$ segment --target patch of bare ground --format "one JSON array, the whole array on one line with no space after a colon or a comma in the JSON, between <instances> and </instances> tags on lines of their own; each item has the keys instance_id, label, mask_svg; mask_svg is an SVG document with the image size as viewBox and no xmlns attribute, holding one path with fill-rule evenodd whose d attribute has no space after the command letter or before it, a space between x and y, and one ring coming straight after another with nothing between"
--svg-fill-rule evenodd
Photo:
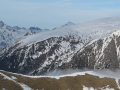
<instances>
[{"instance_id":1,"label":"patch of bare ground","mask_svg":"<svg viewBox=\"0 0 120 90\"><path fill-rule=\"evenodd\" d=\"M83 75L80 75L72 77L73 76L61 77L60 79L48 78L47 77L41 78L32 78L26 77L19 75L17 75L1 71L1 72L10 77L14 76L14 77L18 78L15 80L20 83L22 83L26 85L35 90L38 90L36 89L40 90L44 89L45 90L69 90L67 89L72 90L82 90L83 88L83 86L90 88L91 87L95 89L96 90L102 90L99 88L103 88L105 89L108 85L108 88L113 88L115 90L119 90L115 80L114 78L110 78L104 77L106 78L100 78L100 77L87 74ZM3 87L7 89L9 85L9 87L11 86L15 86L12 88L17 88L17 87L17 85L14 83L10 83L12 82L8 80L6 81L3 77L1 78L0 79L0 83L1 83L0 85L5 84L6 87L3 86L1 87L0 88L4 88ZM18 90L22 90L21 89L20 87L18 86L20 88L20 89L16 89ZM11 90L13 89L9 89L7 90ZM120 84L120 79L119 82ZM13 85L14 84L16 85Z\"/></svg>"}]
</instances>

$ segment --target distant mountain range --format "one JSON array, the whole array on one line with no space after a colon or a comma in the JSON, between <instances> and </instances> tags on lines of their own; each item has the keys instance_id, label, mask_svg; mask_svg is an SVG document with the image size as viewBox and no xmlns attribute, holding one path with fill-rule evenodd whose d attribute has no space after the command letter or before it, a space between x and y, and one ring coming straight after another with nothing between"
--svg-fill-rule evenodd
<instances>
[{"instance_id":1,"label":"distant mountain range","mask_svg":"<svg viewBox=\"0 0 120 90\"><path fill-rule=\"evenodd\" d=\"M37 27L30 27L29 29L23 28L25 27L20 27L16 26L12 27L8 25L7 25L2 21L0 21L0 49L3 48L9 44L10 44L16 40L24 36L31 35L45 30L43 29L41 29Z\"/></svg>"},{"instance_id":2,"label":"distant mountain range","mask_svg":"<svg viewBox=\"0 0 120 90\"><path fill-rule=\"evenodd\" d=\"M83 23L77 24L68 25L66 24L61 27L56 28L56 29L45 32L38 33L26 36L20 39L9 45L5 48L1 50L0 55L0 69L12 72L25 74L30 75L40 75L55 70L62 70L70 68L76 69L77 68L83 69L81 68L98 69L104 69L108 68L111 69L115 69L120 67L119 62L120 64L119 55L119 47L120 43L119 39L120 35L120 16L117 17L112 17L100 19ZM33 31L36 28L32 28ZM37 30L41 30L38 27Z\"/></svg>"}]
</instances>

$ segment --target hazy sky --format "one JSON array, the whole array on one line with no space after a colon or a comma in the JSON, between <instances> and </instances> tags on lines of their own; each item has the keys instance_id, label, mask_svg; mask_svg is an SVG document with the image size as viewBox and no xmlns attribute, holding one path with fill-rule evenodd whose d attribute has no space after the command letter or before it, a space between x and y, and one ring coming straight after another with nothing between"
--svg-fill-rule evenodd
<instances>
[{"instance_id":1,"label":"hazy sky","mask_svg":"<svg viewBox=\"0 0 120 90\"><path fill-rule=\"evenodd\" d=\"M74 23L79 23L83 22L100 18L115 16L116 16L120 15L120 0L0 0L0 20L1 20L7 24L12 26L16 26L25 27L27 28L31 26L36 26L42 28L48 28L52 29L52 28L60 26L70 21Z\"/></svg>"}]
</instances>

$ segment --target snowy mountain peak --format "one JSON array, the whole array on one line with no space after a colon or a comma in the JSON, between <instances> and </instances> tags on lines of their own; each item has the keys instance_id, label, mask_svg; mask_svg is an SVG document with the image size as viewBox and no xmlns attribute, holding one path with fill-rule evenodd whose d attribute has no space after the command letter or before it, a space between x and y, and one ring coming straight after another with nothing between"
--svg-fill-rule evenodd
<instances>
[{"instance_id":1,"label":"snowy mountain peak","mask_svg":"<svg viewBox=\"0 0 120 90\"><path fill-rule=\"evenodd\" d=\"M0 27L3 27L4 26L4 22L2 21L0 21Z\"/></svg>"},{"instance_id":2,"label":"snowy mountain peak","mask_svg":"<svg viewBox=\"0 0 120 90\"><path fill-rule=\"evenodd\" d=\"M37 27L30 27L29 30L43 30L41 28Z\"/></svg>"},{"instance_id":3,"label":"snowy mountain peak","mask_svg":"<svg viewBox=\"0 0 120 90\"><path fill-rule=\"evenodd\" d=\"M29 30L36 33L43 31L44 31L44 29L42 29L38 27L30 27ZM47 30L45 30L45 31L46 31Z\"/></svg>"},{"instance_id":4,"label":"snowy mountain peak","mask_svg":"<svg viewBox=\"0 0 120 90\"><path fill-rule=\"evenodd\" d=\"M74 25L74 23L73 23L69 21L69 22L66 23L69 25Z\"/></svg>"},{"instance_id":5,"label":"snowy mountain peak","mask_svg":"<svg viewBox=\"0 0 120 90\"><path fill-rule=\"evenodd\" d=\"M31 35L42 31L43 30L37 27L32 27L29 29L23 28L25 27L20 27L16 26L12 27L8 25L4 24L4 22L2 21L0 21L0 49L3 48L7 45L22 37L25 36Z\"/></svg>"},{"instance_id":6,"label":"snowy mountain peak","mask_svg":"<svg viewBox=\"0 0 120 90\"><path fill-rule=\"evenodd\" d=\"M65 24L60 27L62 27L71 25L75 25L75 24L69 21L70 22L68 22Z\"/></svg>"}]
</instances>

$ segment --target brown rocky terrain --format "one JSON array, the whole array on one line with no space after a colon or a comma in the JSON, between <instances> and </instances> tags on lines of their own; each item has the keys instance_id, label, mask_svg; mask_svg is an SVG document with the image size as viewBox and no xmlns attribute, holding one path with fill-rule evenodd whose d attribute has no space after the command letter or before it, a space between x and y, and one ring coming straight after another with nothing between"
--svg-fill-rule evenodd
<instances>
[{"instance_id":1,"label":"brown rocky terrain","mask_svg":"<svg viewBox=\"0 0 120 90\"><path fill-rule=\"evenodd\" d=\"M3 90L3 87L6 90L90 90L88 89L93 90L107 90L105 89L114 90L120 90L118 87L119 86L115 79L113 78L109 78L107 77L101 78L98 76L91 75L86 73L85 75L71 76L62 77L58 79L54 78L46 77L38 77L34 78L36 77L31 77L19 75L14 74L2 71L0 71L0 89ZM22 88L20 84L25 84L27 89ZM12 79L10 81L8 78L8 77ZM120 79L119 82L120 84Z\"/></svg>"}]
</instances>

